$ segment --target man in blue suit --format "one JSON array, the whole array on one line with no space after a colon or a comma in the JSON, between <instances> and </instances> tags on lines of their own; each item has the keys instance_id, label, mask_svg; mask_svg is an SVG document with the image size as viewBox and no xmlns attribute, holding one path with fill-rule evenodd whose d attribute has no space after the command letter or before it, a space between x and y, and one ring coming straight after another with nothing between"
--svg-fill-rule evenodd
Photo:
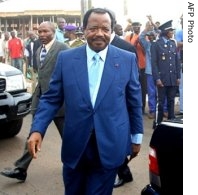
<instances>
[{"instance_id":1,"label":"man in blue suit","mask_svg":"<svg viewBox=\"0 0 198 195\"><path fill-rule=\"evenodd\" d=\"M87 44L64 52L60 52L57 60L55 69L52 75L50 83L49 90L41 97L40 102L31 127L30 136L28 140L28 148L33 158L37 158L37 151L40 151L42 140L48 126L58 110L64 102L65 108L65 118L62 142L62 150L61 157L63 164L63 177L65 188L65 194L70 195L111 195L112 193L115 179L118 168L124 161L127 155L137 156L140 150L143 134L142 104L141 97L141 88L139 80L137 61L135 54L118 48L109 44L113 27L113 16L107 9L95 8L87 11L83 20L83 28ZM98 66L98 76L94 78L91 69ZM96 64L94 57L98 54L99 58ZM93 80L97 82L93 86Z\"/></svg>"}]
</instances>

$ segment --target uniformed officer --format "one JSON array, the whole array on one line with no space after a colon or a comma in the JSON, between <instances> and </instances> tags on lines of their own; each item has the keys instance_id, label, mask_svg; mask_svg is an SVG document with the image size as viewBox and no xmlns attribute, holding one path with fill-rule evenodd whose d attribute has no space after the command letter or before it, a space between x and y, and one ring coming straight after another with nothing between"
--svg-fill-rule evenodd
<instances>
[{"instance_id":1,"label":"uniformed officer","mask_svg":"<svg viewBox=\"0 0 198 195\"><path fill-rule=\"evenodd\" d=\"M151 56L152 72L157 88L157 99L156 114L156 118L154 122L154 127L160 123L163 119L163 107L165 100L167 97L168 119L174 119L175 117L174 109L175 99L178 88L180 81L180 65L179 60L177 54L177 50L175 40L171 39L173 38L174 30L176 30L172 28L172 20L169 21L159 26L159 30L161 31L159 39L151 46Z\"/></svg>"},{"instance_id":2,"label":"uniformed officer","mask_svg":"<svg viewBox=\"0 0 198 195\"><path fill-rule=\"evenodd\" d=\"M67 38L68 39L66 43L72 48L81 46L81 45L85 44L85 41L82 39L80 38L83 36L77 36L79 35L83 35L83 32L78 29L80 28L73 25L68 25L66 26L65 27L65 38Z\"/></svg>"},{"instance_id":3,"label":"uniformed officer","mask_svg":"<svg viewBox=\"0 0 198 195\"><path fill-rule=\"evenodd\" d=\"M85 39L83 29L82 27L77 27L75 34L76 34L77 38L78 38L85 41Z\"/></svg>"}]
</instances>

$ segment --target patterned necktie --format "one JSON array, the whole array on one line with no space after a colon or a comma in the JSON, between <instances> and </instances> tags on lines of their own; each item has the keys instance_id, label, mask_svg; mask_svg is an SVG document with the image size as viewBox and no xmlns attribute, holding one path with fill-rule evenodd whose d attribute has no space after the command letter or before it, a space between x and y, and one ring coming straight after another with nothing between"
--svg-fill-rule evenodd
<instances>
[{"instance_id":1,"label":"patterned necktie","mask_svg":"<svg viewBox=\"0 0 198 195\"><path fill-rule=\"evenodd\" d=\"M93 107L94 106L96 97L96 94L94 93L95 91L99 76L100 60L100 56L97 54L95 54L93 58L93 62L94 61L90 68L89 73L89 82L90 94Z\"/></svg>"},{"instance_id":2,"label":"patterned necktie","mask_svg":"<svg viewBox=\"0 0 198 195\"><path fill-rule=\"evenodd\" d=\"M170 40L167 40L166 45L167 43L168 49L170 46Z\"/></svg>"},{"instance_id":3,"label":"patterned necktie","mask_svg":"<svg viewBox=\"0 0 198 195\"><path fill-rule=\"evenodd\" d=\"M45 47L46 46L43 46L40 53L40 65L42 66L47 53L47 51Z\"/></svg>"}]
</instances>

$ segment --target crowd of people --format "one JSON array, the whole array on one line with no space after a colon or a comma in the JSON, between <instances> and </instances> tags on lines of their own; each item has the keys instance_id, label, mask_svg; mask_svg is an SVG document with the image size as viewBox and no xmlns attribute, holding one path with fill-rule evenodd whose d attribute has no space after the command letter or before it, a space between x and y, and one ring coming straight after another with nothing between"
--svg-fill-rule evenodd
<instances>
[{"instance_id":1,"label":"crowd of people","mask_svg":"<svg viewBox=\"0 0 198 195\"><path fill-rule=\"evenodd\" d=\"M65 187L65 194L92 194L111 195L114 187L119 187L133 180L133 176L128 164L130 160L136 157L140 150L144 131L143 122L143 117L146 113L149 119L153 119L152 128L155 129L165 118L172 120L176 117L174 108L176 96L179 90L180 102L180 110L178 114L183 115L183 70L183 30L177 31L172 27L172 19L161 25L157 22L153 22L152 16L147 16L147 21L142 31L140 22L129 20L127 27L123 30L122 25L117 24L115 14L110 10L99 8L94 8L87 11L84 17L82 27L66 24L65 18L57 18L57 26L47 20L40 24L37 31L29 31L25 39L20 38L20 34L15 31L9 32L0 33L0 61L20 69L26 77L30 76L33 81L33 94L31 110L32 122L22 156L14 163L15 167L1 171L1 175L23 181L26 180L28 168L33 158L36 158L48 126L53 119L62 140L63 179ZM147 98L148 96L148 114L146 110ZM93 72L97 64L97 74ZM183 25L183 17L181 17L181 25ZM100 57L96 63L96 56Z\"/></svg>"},{"instance_id":2,"label":"crowd of people","mask_svg":"<svg viewBox=\"0 0 198 195\"><path fill-rule=\"evenodd\" d=\"M147 115L149 119L156 119L155 123L156 122L160 123L164 117L170 119L175 118L174 106L175 102L175 98L179 93L179 101L180 109L178 115L183 115L183 78L183 74L182 70L183 62L183 14L180 18L181 24L181 29L174 29L172 26L172 20L168 21L160 26L160 21L154 22L151 16L147 16L148 21L147 21L143 30L141 30L142 24L139 22L133 22L129 18L128 24L124 30L120 24L115 25L115 31L117 35L121 37L125 40L129 42L136 47L138 59L138 63L140 71L140 80L142 88L142 102L143 106L142 111L145 112L146 100L146 94L148 98L148 108ZM174 93L165 90L169 90L170 86L174 86ZM165 41L161 41L161 45L154 47L158 44L162 38ZM169 40L172 45L166 44L166 40ZM163 84L159 84L161 79L163 79ZM165 91L161 92L162 85ZM160 112L160 119L155 118L159 116L159 110ZM172 76L174 77L176 74L176 81ZM160 96L165 93L162 98ZM164 70L166 66L167 70ZM169 86L167 88L163 86Z\"/></svg>"}]
</instances>

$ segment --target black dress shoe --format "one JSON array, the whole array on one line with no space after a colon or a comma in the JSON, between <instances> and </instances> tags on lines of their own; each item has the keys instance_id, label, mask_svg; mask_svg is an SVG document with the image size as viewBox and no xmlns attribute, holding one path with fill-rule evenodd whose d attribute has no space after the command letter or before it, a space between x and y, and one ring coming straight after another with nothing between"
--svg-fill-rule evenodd
<instances>
[{"instance_id":1,"label":"black dress shoe","mask_svg":"<svg viewBox=\"0 0 198 195\"><path fill-rule=\"evenodd\" d=\"M180 116L183 116L183 112L178 112L174 115Z\"/></svg>"},{"instance_id":2,"label":"black dress shoe","mask_svg":"<svg viewBox=\"0 0 198 195\"><path fill-rule=\"evenodd\" d=\"M25 181L27 176L27 171L24 169L18 168L14 168L16 169L5 169L5 170L0 172L1 175L11 178L13 178L23 181Z\"/></svg>"},{"instance_id":3,"label":"black dress shoe","mask_svg":"<svg viewBox=\"0 0 198 195\"><path fill-rule=\"evenodd\" d=\"M119 178L120 177L117 177L114 183L114 188L116 188L124 185L124 180Z\"/></svg>"},{"instance_id":4,"label":"black dress shoe","mask_svg":"<svg viewBox=\"0 0 198 195\"><path fill-rule=\"evenodd\" d=\"M116 179L114 183L114 188L116 188L122 186L126 183L131 182L133 181L133 177L131 173L127 175L126 175L122 178L118 177L120 176L116 177Z\"/></svg>"}]
</instances>

